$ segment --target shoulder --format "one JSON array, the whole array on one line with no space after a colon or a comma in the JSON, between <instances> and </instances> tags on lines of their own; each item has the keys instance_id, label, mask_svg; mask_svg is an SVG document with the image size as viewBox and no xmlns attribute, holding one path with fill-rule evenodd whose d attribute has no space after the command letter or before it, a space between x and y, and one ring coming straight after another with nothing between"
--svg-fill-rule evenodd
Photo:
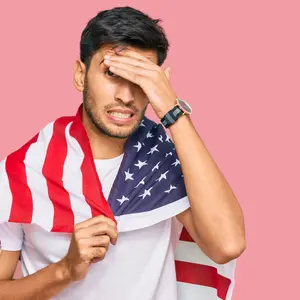
<instances>
[{"instance_id":1,"label":"shoulder","mask_svg":"<svg viewBox=\"0 0 300 300\"><path fill-rule=\"evenodd\" d=\"M7 222L3 223L0 223L0 249L3 250L12 251L16 251L21 250L23 242L24 234L22 224L18 223L14 223Z\"/></svg>"}]
</instances>

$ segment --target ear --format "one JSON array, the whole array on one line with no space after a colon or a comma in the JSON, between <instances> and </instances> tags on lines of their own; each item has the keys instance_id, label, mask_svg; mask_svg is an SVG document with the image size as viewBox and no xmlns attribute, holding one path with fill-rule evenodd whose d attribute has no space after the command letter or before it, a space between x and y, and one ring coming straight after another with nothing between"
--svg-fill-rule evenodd
<instances>
[{"instance_id":1,"label":"ear","mask_svg":"<svg viewBox=\"0 0 300 300\"><path fill-rule=\"evenodd\" d=\"M75 63L74 68L74 83L75 87L78 91L82 92L84 91L84 87L86 72L86 67L84 63L79 60L78 59Z\"/></svg>"},{"instance_id":2,"label":"ear","mask_svg":"<svg viewBox=\"0 0 300 300\"><path fill-rule=\"evenodd\" d=\"M166 76L169 81L170 79L170 72L171 68L169 67L164 70L166 71L164 71Z\"/></svg>"}]
</instances>

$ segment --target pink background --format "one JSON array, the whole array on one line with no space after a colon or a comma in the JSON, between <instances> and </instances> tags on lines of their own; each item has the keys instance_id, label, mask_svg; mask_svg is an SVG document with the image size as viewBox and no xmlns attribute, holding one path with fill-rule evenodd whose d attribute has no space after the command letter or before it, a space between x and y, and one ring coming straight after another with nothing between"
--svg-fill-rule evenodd
<instances>
[{"instance_id":1,"label":"pink background","mask_svg":"<svg viewBox=\"0 0 300 300\"><path fill-rule=\"evenodd\" d=\"M71 5L58 1L2 1L0 12L1 101L0 118L0 156L1 160L9 153L23 144L48 122L60 116L75 113L82 96L74 90L72 82L73 64L79 53L79 40L81 31L89 19L101 10L119 5L131 5L148 13L153 17L161 18L171 43L171 49L167 63L172 67L172 83L179 96L189 101L194 107L194 120L204 141L233 188L243 207L246 219L248 247L238 264L234 300L296 299L299 283L299 195L299 160L300 146L299 142L300 60L300 34L299 1L126 1L70 1Z\"/></svg>"}]
</instances>

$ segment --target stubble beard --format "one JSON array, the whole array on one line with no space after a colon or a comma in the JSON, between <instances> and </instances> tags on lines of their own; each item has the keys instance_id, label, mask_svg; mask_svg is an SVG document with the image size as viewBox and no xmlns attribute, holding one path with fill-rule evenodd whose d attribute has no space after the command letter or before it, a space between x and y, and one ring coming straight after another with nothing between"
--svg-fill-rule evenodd
<instances>
[{"instance_id":1,"label":"stubble beard","mask_svg":"<svg viewBox=\"0 0 300 300\"><path fill-rule=\"evenodd\" d=\"M126 139L129 137L138 129L144 118L146 108L143 110L138 121L133 127L126 132L125 133L121 126L119 130L118 129L114 130L110 129L101 119L100 115L97 114L97 108L94 104L93 106L94 100L93 102L92 96L89 92L88 86L86 81L85 87L83 93L83 104L88 117L97 130L101 133L110 137L115 138L122 139ZM105 111L109 108L104 107L104 111Z\"/></svg>"}]
</instances>

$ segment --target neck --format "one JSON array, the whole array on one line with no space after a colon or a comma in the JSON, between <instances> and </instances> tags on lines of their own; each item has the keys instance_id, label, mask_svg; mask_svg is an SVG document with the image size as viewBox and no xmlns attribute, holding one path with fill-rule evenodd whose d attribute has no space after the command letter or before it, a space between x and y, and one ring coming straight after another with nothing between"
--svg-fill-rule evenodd
<instances>
[{"instance_id":1,"label":"neck","mask_svg":"<svg viewBox=\"0 0 300 300\"><path fill-rule=\"evenodd\" d=\"M110 137L99 131L96 127L91 121L87 115L85 109L83 109L82 120L83 125L87 133L92 151L93 157L95 159L108 159L116 157L122 154L124 151L126 139L121 139Z\"/></svg>"}]
</instances>

